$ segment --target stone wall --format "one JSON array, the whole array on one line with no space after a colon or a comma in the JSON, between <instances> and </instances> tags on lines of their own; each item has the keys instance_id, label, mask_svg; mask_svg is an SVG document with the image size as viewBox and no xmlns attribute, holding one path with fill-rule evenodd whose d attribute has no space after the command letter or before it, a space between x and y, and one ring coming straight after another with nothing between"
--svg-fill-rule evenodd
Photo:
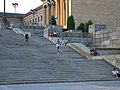
<instances>
[{"instance_id":1,"label":"stone wall","mask_svg":"<svg viewBox=\"0 0 120 90\"><path fill-rule=\"evenodd\" d=\"M20 27L22 23L22 19L18 17L14 18L16 17L7 17L7 19L11 26L12 24L12 27ZM0 17L0 28L3 26L2 17Z\"/></svg>"},{"instance_id":2,"label":"stone wall","mask_svg":"<svg viewBox=\"0 0 120 90\"><path fill-rule=\"evenodd\" d=\"M119 48L120 46L120 28L115 29L117 30L105 30L99 31L95 33L95 40L96 46L101 47L107 47L111 48L109 47L115 48Z\"/></svg>"},{"instance_id":3,"label":"stone wall","mask_svg":"<svg viewBox=\"0 0 120 90\"><path fill-rule=\"evenodd\" d=\"M120 16L119 18L120 12L120 0L72 0L72 14L74 17L76 25L77 27L80 23L81 22L86 22L84 21L92 20L94 23L101 24L101 23L107 25L107 28L111 28L111 29L115 27L118 27L120 24Z\"/></svg>"}]
</instances>

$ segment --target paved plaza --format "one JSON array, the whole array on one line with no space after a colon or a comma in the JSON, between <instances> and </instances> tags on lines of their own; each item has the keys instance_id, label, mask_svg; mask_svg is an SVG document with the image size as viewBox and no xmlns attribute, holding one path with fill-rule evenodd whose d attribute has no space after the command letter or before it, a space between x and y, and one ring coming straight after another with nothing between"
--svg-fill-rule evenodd
<instances>
[{"instance_id":1,"label":"paved plaza","mask_svg":"<svg viewBox=\"0 0 120 90\"><path fill-rule=\"evenodd\" d=\"M60 53L58 56L57 51L55 45L47 39L43 37L40 37L37 33L36 35L32 34L29 40L29 42L26 42L24 36L19 34L17 34L11 30L0 30L0 58L0 90L33 90L61 90L79 90L83 87L86 88L81 90L87 90L90 87L93 87L87 83L84 82L102 81L104 83L103 81L114 81L118 84L119 79L114 79L116 78L111 75L111 70L115 67L105 61L100 59L101 60L95 60L87 59L81 55L74 51L74 50L67 46L61 46ZM103 88L103 90L110 90L108 89L104 89L104 86L99 88ZM97 86L92 89L92 90L96 90ZM57 89L50 88L50 87L59 88ZM109 89L112 90L119 90L117 89ZM15 84L15 86L13 85L11 84ZM109 84L107 85L111 85L113 84ZM29 89L29 87L33 88ZM100 90L102 89L97 89Z\"/></svg>"},{"instance_id":2,"label":"paved plaza","mask_svg":"<svg viewBox=\"0 0 120 90\"><path fill-rule=\"evenodd\" d=\"M120 81L110 81L108 82L78 82L74 83L76 82L66 83L56 83L42 84L28 84L26 85L27 84L20 85L22 84L18 85L0 85L0 90L120 90Z\"/></svg>"}]
</instances>

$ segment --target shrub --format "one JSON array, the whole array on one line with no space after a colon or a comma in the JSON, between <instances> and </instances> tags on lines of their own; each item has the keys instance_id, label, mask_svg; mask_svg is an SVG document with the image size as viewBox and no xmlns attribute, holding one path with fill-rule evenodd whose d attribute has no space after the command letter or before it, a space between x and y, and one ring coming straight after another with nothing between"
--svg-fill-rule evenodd
<instances>
[{"instance_id":1,"label":"shrub","mask_svg":"<svg viewBox=\"0 0 120 90\"><path fill-rule=\"evenodd\" d=\"M56 21L54 16L51 16L49 23L49 24L54 25L56 25Z\"/></svg>"},{"instance_id":2,"label":"shrub","mask_svg":"<svg viewBox=\"0 0 120 90\"><path fill-rule=\"evenodd\" d=\"M78 25L77 30L82 30L84 32L88 32L89 30L89 25L92 25L93 24L91 20L90 20L87 22L83 23L83 22L79 24L79 27Z\"/></svg>"},{"instance_id":3,"label":"shrub","mask_svg":"<svg viewBox=\"0 0 120 90\"><path fill-rule=\"evenodd\" d=\"M74 18L72 15L68 17L67 22L67 29L70 30L75 29L75 25Z\"/></svg>"},{"instance_id":4,"label":"shrub","mask_svg":"<svg viewBox=\"0 0 120 90\"><path fill-rule=\"evenodd\" d=\"M80 24L77 28L77 30L82 30L84 33L84 25L85 27L84 23L80 23Z\"/></svg>"},{"instance_id":5,"label":"shrub","mask_svg":"<svg viewBox=\"0 0 120 90\"><path fill-rule=\"evenodd\" d=\"M85 29L84 27L85 31L85 32L89 32L89 25L92 25L93 24L91 20L89 20L89 21L85 23Z\"/></svg>"}]
</instances>

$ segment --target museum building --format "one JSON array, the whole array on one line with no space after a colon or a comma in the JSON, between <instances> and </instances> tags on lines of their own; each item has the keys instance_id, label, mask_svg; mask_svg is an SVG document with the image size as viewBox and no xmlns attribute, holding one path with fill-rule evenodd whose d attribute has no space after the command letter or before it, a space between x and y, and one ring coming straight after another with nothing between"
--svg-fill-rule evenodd
<instances>
[{"instance_id":1,"label":"museum building","mask_svg":"<svg viewBox=\"0 0 120 90\"><path fill-rule=\"evenodd\" d=\"M49 25L50 18L53 14L56 17L57 25L61 25L64 28L68 27L67 26L67 20L68 16L74 15L73 16L75 21L76 27L82 22L87 22L88 20L92 20L94 24L95 23L100 24L104 24L109 28L119 27L120 23L120 16L119 18L120 12L120 0L40 0L44 3L35 9L33 9L37 11L34 14L30 12L29 12L24 16L23 21L25 25L30 25L32 23L38 23L40 25Z\"/></svg>"}]
</instances>

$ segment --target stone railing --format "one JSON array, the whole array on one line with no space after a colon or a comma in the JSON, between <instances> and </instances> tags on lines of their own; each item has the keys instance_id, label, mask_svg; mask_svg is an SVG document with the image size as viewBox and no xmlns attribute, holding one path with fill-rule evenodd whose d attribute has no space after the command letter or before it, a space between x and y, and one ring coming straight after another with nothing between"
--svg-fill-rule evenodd
<instances>
[{"instance_id":1,"label":"stone railing","mask_svg":"<svg viewBox=\"0 0 120 90\"><path fill-rule=\"evenodd\" d=\"M83 56L89 59L92 59L92 57L89 53L89 48L88 48L82 44L78 43L72 43L68 46L70 47Z\"/></svg>"}]
</instances>

